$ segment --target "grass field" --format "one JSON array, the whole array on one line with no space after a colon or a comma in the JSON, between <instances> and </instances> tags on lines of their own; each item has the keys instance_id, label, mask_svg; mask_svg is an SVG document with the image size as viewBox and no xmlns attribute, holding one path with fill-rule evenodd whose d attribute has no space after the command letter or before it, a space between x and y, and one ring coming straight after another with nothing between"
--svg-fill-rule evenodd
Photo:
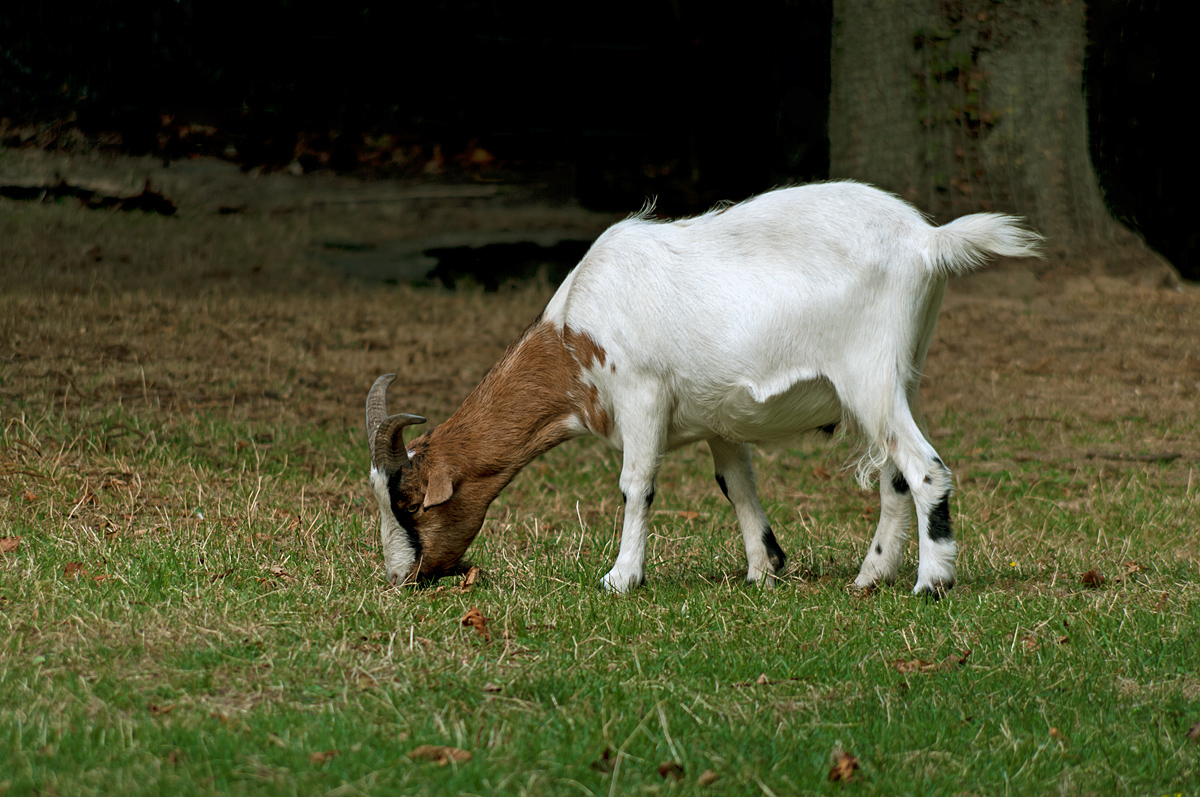
<instances>
[{"instance_id":1,"label":"grass field","mask_svg":"<svg viewBox=\"0 0 1200 797\"><path fill-rule=\"evenodd\" d=\"M350 216L153 217L0 201L0 794L686 794L1171 795L1200 793L1200 296L1090 278L1037 282L1025 271L994 271L952 287L931 352L923 398L931 436L959 482L952 506L961 547L958 587L940 603L914 598L915 548L897 586L859 595L847 590L878 515L877 497L855 486L849 443L812 438L756 456L763 502L790 561L779 589L747 589L737 521L715 486L704 445L677 451L661 473L646 588L619 598L594 589L615 555L620 512L616 457L591 441L572 441L531 464L495 504L471 553L480 578L398 590L384 583L361 417L367 387L380 372L399 371L394 408L443 420L551 294L547 285L459 293L352 284L311 264L309 243Z\"/></svg>"}]
</instances>

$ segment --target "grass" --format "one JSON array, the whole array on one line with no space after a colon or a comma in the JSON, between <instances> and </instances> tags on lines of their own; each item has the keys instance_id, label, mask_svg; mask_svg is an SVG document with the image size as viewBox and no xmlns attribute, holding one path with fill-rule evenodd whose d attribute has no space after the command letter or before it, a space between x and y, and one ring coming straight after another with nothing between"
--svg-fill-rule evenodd
<instances>
[{"instance_id":1,"label":"grass","mask_svg":"<svg viewBox=\"0 0 1200 797\"><path fill-rule=\"evenodd\" d=\"M619 598L594 589L615 555L620 509L616 458L593 441L572 441L533 463L496 502L471 553L482 579L395 590L384 583L359 415L366 387L377 373L403 365L401 393L433 420L444 417L547 296L545 285L490 295L351 286L305 271L300 221L261 220L262 270L173 287L137 258L160 235L200 273L248 235L210 220L166 224L56 206L11 209L0 298L0 535L14 549L0 555L0 794L948 794L1189 794L1200 788L1200 535L1200 424L1195 417L1197 297L1074 283L1024 304L949 300L930 363L925 405L934 442L959 479L952 507L962 548L959 586L939 603L913 598L914 551L897 586L859 595L846 590L877 517L877 501L843 469L854 453L846 442L807 439L757 455L763 503L791 559L779 589L748 589L737 521L715 487L703 445L674 453L660 476L647 588ZM104 263L54 271L99 235L106 250L129 240L141 289ZM409 756L422 745L457 747L472 757L439 765ZM840 750L858 762L850 781L829 780ZM21 277L40 263L52 275L28 288ZM487 636L462 620L473 608L486 619Z\"/></svg>"}]
</instances>

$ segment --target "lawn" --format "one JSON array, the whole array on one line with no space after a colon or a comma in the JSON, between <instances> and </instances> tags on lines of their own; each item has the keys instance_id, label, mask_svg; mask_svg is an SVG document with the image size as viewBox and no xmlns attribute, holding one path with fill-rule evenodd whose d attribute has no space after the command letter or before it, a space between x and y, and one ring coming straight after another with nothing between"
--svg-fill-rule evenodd
<instances>
[{"instance_id":1,"label":"lawn","mask_svg":"<svg viewBox=\"0 0 1200 797\"><path fill-rule=\"evenodd\" d=\"M1039 280L1021 269L996 270L951 286L929 361L922 400L932 440L958 480L952 509L961 548L958 586L940 602L914 598L915 545L895 586L861 594L848 589L878 516L878 497L853 482L853 441L815 436L755 454L762 499L790 563L777 589L747 588L737 520L717 489L705 445L678 450L660 473L646 587L624 597L595 590L614 559L621 515L617 457L592 440L572 441L532 463L497 501L469 555L479 574L401 590L385 583L361 417L367 388L379 373L398 371L393 408L443 421L551 294L551 285L511 285L494 294L357 283L321 268L311 244L350 218L321 214L156 217L0 200L0 762L0 794L946 794L1176 795L1200 791L1200 295L1083 276Z\"/></svg>"}]
</instances>

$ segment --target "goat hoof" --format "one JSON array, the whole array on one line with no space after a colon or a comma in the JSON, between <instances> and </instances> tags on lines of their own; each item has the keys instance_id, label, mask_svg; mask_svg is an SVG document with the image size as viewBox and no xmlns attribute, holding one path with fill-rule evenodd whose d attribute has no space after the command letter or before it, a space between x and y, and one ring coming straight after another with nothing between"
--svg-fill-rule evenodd
<instances>
[{"instance_id":1,"label":"goat hoof","mask_svg":"<svg viewBox=\"0 0 1200 797\"><path fill-rule=\"evenodd\" d=\"M619 594L627 593L645 584L645 576L634 578L623 579L615 578L611 572L603 577L597 586L598 591Z\"/></svg>"},{"instance_id":2,"label":"goat hoof","mask_svg":"<svg viewBox=\"0 0 1200 797\"><path fill-rule=\"evenodd\" d=\"M913 591L914 595L922 596L936 601L947 595L954 585L954 581L950 581L916 585Z\"/></svg>"}]
</instances>

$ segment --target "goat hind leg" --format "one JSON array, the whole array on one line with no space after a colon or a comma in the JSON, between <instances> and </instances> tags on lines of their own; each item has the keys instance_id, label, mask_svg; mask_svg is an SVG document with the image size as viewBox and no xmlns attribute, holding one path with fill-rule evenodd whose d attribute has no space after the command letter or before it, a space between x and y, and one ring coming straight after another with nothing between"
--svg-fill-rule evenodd
<instances>
[{"instance_id":1,"label":"goat hind leg","mask_svg":"<svg viewBox=\"0 0 1200 797\"><path fill-rule=\"evenodd\" d=\"M732 442L716 436L708 441L714 461L715 475L718 484L735 509L743 535L748 565L746 583L758 583L769 587L774 585L774 576L783 570L787 557L779 545L758 499L748 444Z\"/></svg>"},{"instance_id":2,"label":"goat hind leg","mask_svg":"<svg viewBox=\"0 0 1200 797\"><path fill-rule=\"evenodd\" d=\"M880 520L875 534L853 586L862 589L870 588L882 582L890 585L895 582L901 561L903 545L910 529L913 507L913 501L910 488L904 476L890 460L880 473Z\"/></svg>"}]
</instances>

